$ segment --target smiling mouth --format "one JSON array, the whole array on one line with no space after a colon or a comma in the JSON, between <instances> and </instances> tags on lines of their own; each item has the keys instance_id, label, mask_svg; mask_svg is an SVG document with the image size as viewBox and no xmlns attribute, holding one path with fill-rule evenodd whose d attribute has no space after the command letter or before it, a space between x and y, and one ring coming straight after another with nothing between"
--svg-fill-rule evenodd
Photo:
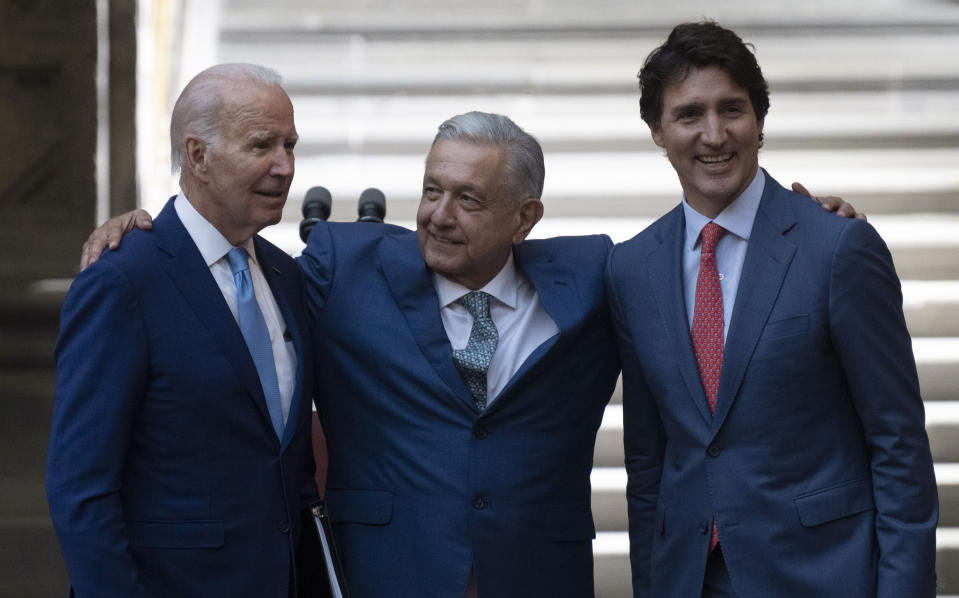
<instances>
[{"instance_id":1,"label":"smiling mouth","mask_svg":"<svg viewBox=\"0 0 959 598\"><path fill-rule=\"evenodd\" d=\"M462 244L461 242L453 239L448 238L438 235L434 233L430 233L430 237L437 243L454 245L457 244Z\"/></svg>"},{"instance_id":2,"label":"smiling mouth","mask_svg":"<svg viewBox=\"0 0 959 598\"><path fill-rule=\"evenodd\" d=\"M254 193L265 196L273 198L279 198L283 197L284 191L280 190L276 191L267 191L259 190Z\"/></svg>"},{"instance_id":3,"label":"smiling mouth","mask_svg":"<svg viewBox=\"0 0 959 598\"><path fill-rule=\"evenodd\" d=\"M711 155L703 155L697 156L697 160L703 163L708 164L721 164L729 162L735 155L732 153L723 153L725 154Z\"/></svg>"}]
</instances>

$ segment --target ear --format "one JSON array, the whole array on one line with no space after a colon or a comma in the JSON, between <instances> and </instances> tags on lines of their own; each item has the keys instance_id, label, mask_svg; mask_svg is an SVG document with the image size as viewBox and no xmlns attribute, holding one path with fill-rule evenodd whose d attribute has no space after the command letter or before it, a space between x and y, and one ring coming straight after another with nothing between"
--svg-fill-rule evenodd
<instances>
[{"instance_id":1,"label":"ear","mask_svg":"<svg viewBox=\"0 0 959 598\"><path fill-rule=\"evenodd\" d=\"M660 147L665 149L665 142L662 135L662 130L660 124L650 125L650 130L651 136L655 144Z\"/></svg>"},{"instance_id":2,"label":"ear","mask_svg":"<svg viewBox=\"0 0 959 598\"><path fill-rule=\"evenodd\" d=\"M516 245L524 241L532 229L540 220L543 216L544 212L544 206L539 198L529 197L522 200L518 212L518 225L513 235L513 244Z\"/></svg>"},{"instance_id":3,"label":"ear","mask_svg":"<svg viewBox=\"0 0 959 598\"><path fill-rule=\"evenodd\" d=\"M205 142L196 137L188 136L184 142L185 148L185 165L195 177L201 180L206 180L207 172L209 165L209 148Z\"/></svg>"}]
</instances>

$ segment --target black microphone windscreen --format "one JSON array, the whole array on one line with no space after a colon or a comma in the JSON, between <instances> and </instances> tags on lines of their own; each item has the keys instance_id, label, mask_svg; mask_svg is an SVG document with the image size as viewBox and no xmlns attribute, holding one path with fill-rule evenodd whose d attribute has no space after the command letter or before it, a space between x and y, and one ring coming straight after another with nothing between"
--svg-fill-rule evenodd
<instances>
[{"instance_id":1,"label":"black microphone windscreen","mask_svg":"<svg viewBox=\"0 0 959 598\"><path fill-rule=\"evenodd\" d=\"M382 221L386 213L386 198L381 190L374 188L368 188L361 193L358 203L358 212L360 221Z\"/></svg>"},{"instance_id":2,"label":"black microphone windscreen","mask_svg":"<svg viewBox=\"0 0 959 598\"><path fill-rule=\"evenodd\" d=\"M332 200L331 193L325 187L319 186L314 186L307 190L302 206L302 210L304 217L316 217L324 220L328 218L331 210Z\"/></svg>"},{"instance_id":3,"label":"black microphone windscreen","mask_svg":"<svg viewBox=\"0 0 959 598\"><path fill-rule=\"evenodd\" d=\"M312 230L317 222L327 220L331 211L332 198L330 193L326 188L319 186L313 186L306 193L303 201L301 210L304 217L300 224L299 229L301 239L306 242Z\"/></svg>"}]
</instances>

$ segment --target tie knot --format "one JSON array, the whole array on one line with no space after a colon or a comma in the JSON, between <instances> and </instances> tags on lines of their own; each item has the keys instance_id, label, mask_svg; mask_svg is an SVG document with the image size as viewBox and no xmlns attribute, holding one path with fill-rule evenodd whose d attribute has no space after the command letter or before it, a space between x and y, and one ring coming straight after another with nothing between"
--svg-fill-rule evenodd
<instances>
[{"instance_id":1,"label":"tie knot","mask_svg":"<svg viewBox=\"0 0 959 598\"><path fill-rule=\"evenodd\" d=\"M457 302L466 307L466 308L474 320L488 318L490 317L490 294L480 291L473 291L459 298Z\"/></svg>"},{"instance_id":2,"label":"tie knot","mask_svg":"<svg viewBox=\"0 0 959 598\"><path fill-rule=\"evenodd\" d=\"M248 270L248 255L245 248L239 247L235 247L229 251L227 255L232 274L236 274L245 270Z\"/></svg>"},{"instance_id":3,"label":"tie knot","mask_svg":"<svg viewBox=\"0 0 959 598\"><path fill-rule=\"evenodd\" d=\"M707 253L713 253L719 241L727 231L723 228L714 222L710 222L706 224L701 233L702 248L702 252Z\"/></svg>"}]
</instances>

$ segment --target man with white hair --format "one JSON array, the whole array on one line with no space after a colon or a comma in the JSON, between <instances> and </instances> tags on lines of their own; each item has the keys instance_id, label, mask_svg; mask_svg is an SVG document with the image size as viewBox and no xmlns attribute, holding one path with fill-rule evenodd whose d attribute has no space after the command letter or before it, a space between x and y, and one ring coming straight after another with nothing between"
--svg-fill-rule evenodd
<instances>
[{"instance_id":1,"label":"man with white hair","mask_svg":"<svg viewBox=\"0 0 959 598\"><path fill-rule=\"evenodd\" d=\"M317 496L310 446L312 357L302 273L290 257L255 234L280 219L294 171L293 149L297 140L291 103L274 71L253 65L233 64L211 67L198 75L185 87L172 113L171 136L173 165L180 170L180 193L168 202L149 233L137 230L122 246L76 277L64 304L57 350L57 381L47 474L50 509L70 578L72 596L172 597L296 597L296 557L302 509Z\"/></svg>"}]
</instances>

